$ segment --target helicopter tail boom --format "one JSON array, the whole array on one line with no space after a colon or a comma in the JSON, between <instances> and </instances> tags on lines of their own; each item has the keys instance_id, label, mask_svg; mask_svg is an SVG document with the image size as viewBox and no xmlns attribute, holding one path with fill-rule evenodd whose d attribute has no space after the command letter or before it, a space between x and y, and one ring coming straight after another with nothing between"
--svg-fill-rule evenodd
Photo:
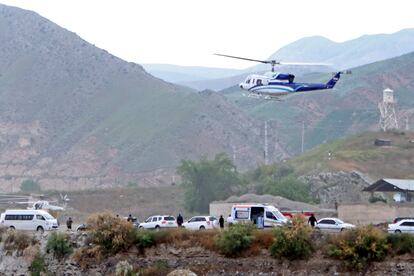
<instances>
[{"instance_id":1,"label":"helicopter tail boom","mask_svg":"<svg viewBox=\"0 0 414 276\"><path fill-rule=\"evenodd\" d=\"M333 88L337 82L340 78L340 74L341 76L342 72L337 72L332 79L327 82L326 84L326 88L329 89Z\"/></svg>"}]
</instances>

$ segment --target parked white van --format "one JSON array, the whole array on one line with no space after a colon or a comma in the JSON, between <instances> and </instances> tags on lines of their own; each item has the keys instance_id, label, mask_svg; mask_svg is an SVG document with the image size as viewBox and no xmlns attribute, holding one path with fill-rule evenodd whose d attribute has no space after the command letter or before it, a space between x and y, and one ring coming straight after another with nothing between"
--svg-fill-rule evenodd
<instances>
[{"instance_id":1,"label":"parked white van","mask_svg":"<svg viewBox=\"0 0 414 276\"><path fill-rule=\"evenodd\" d=\"M288 219L275 207L271 205L263 204L237 204L232 206L231 213L231 223L244 222L251 221L255 224L257 223L257 219L260 217L264 218L264 227L270 227L281 226L287 223Z\"/></svg>"},{"instance_id":2,"label":"parked white van","mask_svg":"<svg viewBox=\"0 0 414 276\"><path fill-rule=\"evenodd\" d=\"M0 219L0 226L7 227L11 229L24 230L34 230L42 232L46 230L52 230L58 228L58 224L57 220L51 215L47 212L43 210L35 210L23 209L21 210L7 210L1 214Z\"/></svg>"}]
</instances>

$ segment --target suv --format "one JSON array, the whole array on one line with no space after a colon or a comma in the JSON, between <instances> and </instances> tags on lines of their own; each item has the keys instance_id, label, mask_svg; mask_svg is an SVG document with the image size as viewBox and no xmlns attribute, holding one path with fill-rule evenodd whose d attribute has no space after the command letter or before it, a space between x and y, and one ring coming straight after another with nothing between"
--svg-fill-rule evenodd
<instances>
[{"instance_id":1,"label":"suv","mask_svg":"<svg viewBox=\"0 0 414 276\"><path fill-rule=\"evenodd\" d=\"M171 228L178 227L176 220L174 216L166 215L157 215L149 217L145 221L145 222L139 224L139 228L142 229L155 229L157 230L161 228Z\"/></svg>"},{"instance_id":2,"label":"suv","mask_svg":"<svg viewBox=\"0 0 414 276\"><path fill-rule=\"evenodd\" d=\"M187 229L193 230L197 230L212 229L216 227L217 227L218 223L217 219L215 217L211 216L195 216L188 220L187 222L183 223L183 227Z\"/></svg>"}]
</instances>

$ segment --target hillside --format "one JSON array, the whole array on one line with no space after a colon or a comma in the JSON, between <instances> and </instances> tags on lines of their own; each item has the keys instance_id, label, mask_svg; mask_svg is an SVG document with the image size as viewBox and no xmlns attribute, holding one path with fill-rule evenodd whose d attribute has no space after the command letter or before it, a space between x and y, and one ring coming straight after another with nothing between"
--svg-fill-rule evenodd
<instances>
[{"instance_id":1,"label":"hillside","mask_svg":"<svg viewBox=\"0 0 414 276\"><path fill-rule=\"evenodd\" d=\"M358 171L368 176L374 180L381 178L414 178L414 172L412 168L414 167L414 132L366 132L337 140L333 142L321 145L299 156L288 161L288 163L295 167L298 174L303 175L315 174L321 172L328 172L343 171L347 172ZM391 141L391 146L379 146L373 145L376 139L388 140Z\"/></svg>"},{"instance_id":2,"label":"hillside","mask_svg":"<svg viewBox=\"0 0 414 276\"><path fill-rule=\"evenodd\" d=\"M405 117L409 118L409 128L413 127L414 111L414 77L412 73L414 69L414 52L399 57L355 68L352 75L344 75L333 90L313 93L304 93L283 98L283 102L247 98L243 96L243 91L236 86L220 92L252 116L263 121L268 120L271 149L274 142L281 143L290 156L300 153L302 141L302 130L304 135L304 149L310 149L322 143L328 142L352 134L368 130L377 130L379 118L378 102L382 100L382 90L388 87L394 89L394 96L397 100L397 115L400 120L400 125L405 126ZM296 79L297 81L326 82L331 76L327 74L310 74Z\"/></svg>"},{"instance_id":3,"label":"hillside","mask_svg":"<svg viewBox=\"0 0 414 276\"><path fill-rule=\"evenodd\" d=\"M40 181L43 187L53 189L59 188L70 189L123 185L130 181L148 185L160 185L171 182L171 175L180 159L197 159L204 155L210 156L220 152L232 153L234 146L240 149L236 163L242 168L254 164L263 157L259 144L260 126L255 119L251 119L223 97L215 93L208 92L198 93L188 88L167 83L148 74L140 65L124 61L90 44L79 37L32 12L16 8L0 5L0 93L2 97L0 104L0 187L5 191L16 191L23 179L32 178Z\"/></svg>"}]
</instances>

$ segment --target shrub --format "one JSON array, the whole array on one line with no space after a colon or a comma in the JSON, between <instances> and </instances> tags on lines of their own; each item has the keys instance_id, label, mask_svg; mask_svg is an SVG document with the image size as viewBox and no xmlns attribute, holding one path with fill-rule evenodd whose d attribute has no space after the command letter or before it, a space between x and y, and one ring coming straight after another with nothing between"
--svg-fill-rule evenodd
<instances>
[{"instance_id":1,"label":"shrub","mask_svg":"<svg viewBox=\"0 0 414 276\"><path fill-rule=\"evenodd\" d=\"M255 225L248 223L239 223L230 227L216 237L215 244L220 253L230 257L232 256L236 256L241 254L243 250L248 249L253 239L252 233Z\"/></svg>"},{"instance_id":2,"label":"shrub","mask_svg":"<svg viewBox=\"0 0 414 276\"><path fill-rule=\"evenodd\" d=\"M39 253L35 256L35 257L31 263L30 270L32 276L39 276L46 272L45 263L44 257Z\"/></svg>"},{"instance_id":3,"label":"shrub","mask_svg":"<svg viewBox=\"0 0 414 276\"><path fill-rule=\"evenodd\" d=\"M56 257L61 258L68 254L72 252L72 248L69 240L67 235L60 233L53 232L49 237L47 242L46 249L47 253L52 252Z\"/></svg>"},{"instance_id":4,"label":"shrub","mask_svg":"<svg viewBox=\"0 0 414 276\"><path fill-rule=\"evenodd\" d=\"M138 249L142 250L145 248L150 247L156 244L156 232L151 231L147 230L140 229L136 231L135 236L135 244Z\"/></svg>"},{"instance_id":5,"label":"shrub","mask_svg":"<svg viewBox=\"0 0 414 276\"><path fill-rule=\"evenodd\" d=\"M390 246L390 248L393 254L398 255L409 253L412 254L414 253L414 236L410 234L404 234L388 234L386 237L387 242Z\"/></svg>"},{"instance_id":6,"label":"shrub","mask_svg":"<svg viewBox=\"0 0 414 276\"><path fill-rule=\"evenodd\" d=\"M39 183L33 180L29 179L22 181L20 188L22 192L37 192L41 191L41 188Z\"/></svg>"},{"instance_id":7,"label":"shrub","mask_svg":"<svg viewBox=\"0 0 414 276\"><path fill-rule=\"evenodd\" d=\"M87 224L89 228L90 235L91 241L94 245L98 245L102 249L104 254L110 253L111 254L115 254L119 252L128 250L134 243L135 239L135 230L132 224L123 219L116 217L112 214L108 212L100 213L94 215L89 218Z\"/></svg>"},{"instance_id":8,"label":"shrub","mask_svg":"<svg viewBox=\"0 0 414 276\"><path fill-rule=\"evenodd\" d=\"M3 245L4 250L10 253L11 252L15 250L19 251L18 252L18 255L21 255L24 250L25 249L31 245L33 245L36 243L33 237L30 237L26 232L20 231L15 231L11 230L6 233L4 241L4 247Z\"/></svg>"},{"instance_id":9,"label":"shrub","mask_svg":"<svg viewBox=\"0 0 414 276\"><path fill-rule=\"evenodd\" d=\"M140 270L138 274L138 275L147 276L163 276L168 274L171 270L166 260L157 260L153 265L146 268Z\"/></svg>"},{"instance_id":10,"label":"shrub","mask_svg":"<svg viewBox=\"0 0 414 276\"><path fill-rule=\"evenodd\" d=\"M305 222L304 218L300 216L296 216L292 218L292 223L293 224L277 228L273 231L274 237L274 241L269 250L271 255L276 258L280 258L282 257L291 260L308 258L314 250L314 248L311 239L311 234L312 230Z\"/></svg>"},{"instance_id":11,"label":"shrub","mask_svg":"<svg viewBox=\"0 0 414 276\"><path fill-rule=\"evenodd\" d=\"M389 247L384 233L372 226L365 226L346 231L342 233L328 242L327 251L328 255L345 261L345 263L348 268L361 269L367 264L373 261L380 261L385 258Z\"/></svg>"},{"instance_id":12,"label":"shrub","mask_svg":"<svg viewBox=\"0 0 414 276\"><path fill-rule=\"evenodd\" d=\"M134 275L133 271L133 267L129 262L125 260L126 261L121 261L117 263L115 270L115 275L118 276L132 276Z\"/></svg>"}]
</instances>

